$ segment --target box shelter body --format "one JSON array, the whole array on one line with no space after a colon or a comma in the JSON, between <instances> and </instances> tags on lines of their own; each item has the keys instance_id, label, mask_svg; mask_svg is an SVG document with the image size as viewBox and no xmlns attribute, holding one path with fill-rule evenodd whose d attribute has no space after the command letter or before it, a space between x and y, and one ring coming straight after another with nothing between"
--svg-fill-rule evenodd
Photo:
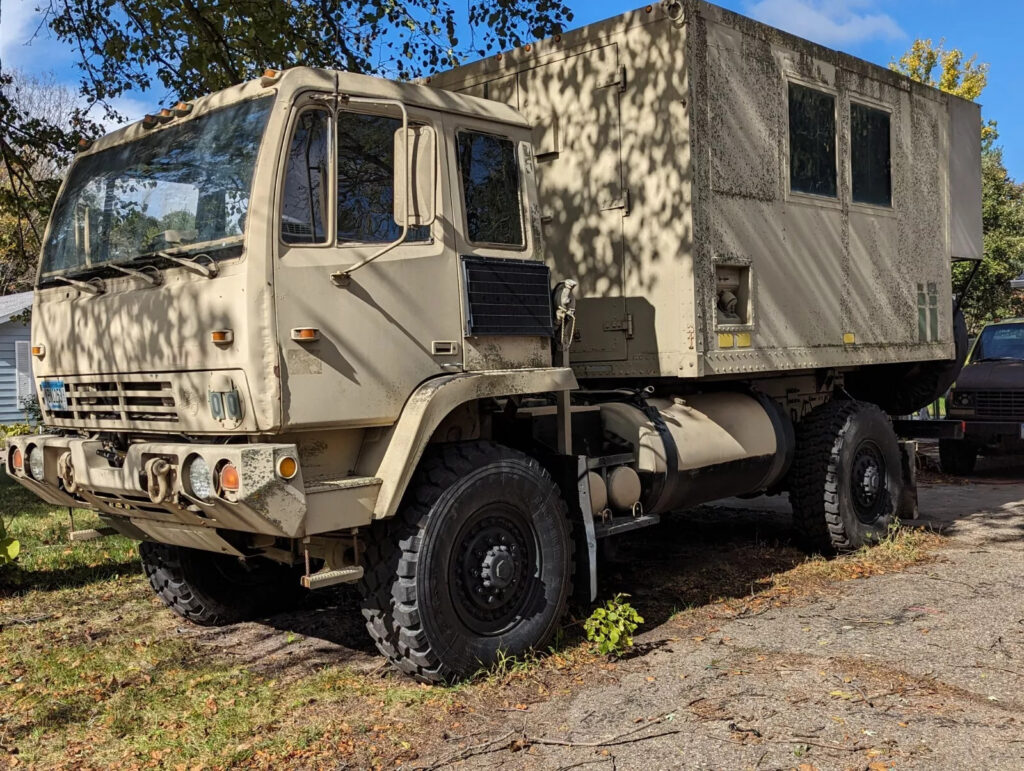
<instances>
[{"instance_id":1,"label":"box shelter body","mask_svg":"<svg viewBox=\"0 0 1024 771\"><path fill-rule=\"evenodd\" d=\"M856 58L822 47L706 3L689 1L657 4L429 78L430 85L506 102L520 110L533 125L546 256L557 276L579 279L581 295L572 361L581 377L712 377L953 357L950 260L981 257L980 114L978 106Z\"/></svg>"}]
</instances>

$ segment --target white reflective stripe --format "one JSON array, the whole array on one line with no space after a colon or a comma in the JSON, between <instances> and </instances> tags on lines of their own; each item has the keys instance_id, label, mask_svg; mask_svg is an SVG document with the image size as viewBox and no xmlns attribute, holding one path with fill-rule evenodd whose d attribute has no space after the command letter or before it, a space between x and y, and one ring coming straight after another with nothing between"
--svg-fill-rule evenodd
<instances>
[{"instance_id":1,"label":"white reflective stripe","mask_svg":"<svg viewBox=\"0 0 1024 771\"><path fill-rule=\"evenodd\" d=\"M21 408L23 400L31 397L34 392L32 377L31 350L30 341L15 341L16 381L18 408Z\"/></svg>"}]
</instances>

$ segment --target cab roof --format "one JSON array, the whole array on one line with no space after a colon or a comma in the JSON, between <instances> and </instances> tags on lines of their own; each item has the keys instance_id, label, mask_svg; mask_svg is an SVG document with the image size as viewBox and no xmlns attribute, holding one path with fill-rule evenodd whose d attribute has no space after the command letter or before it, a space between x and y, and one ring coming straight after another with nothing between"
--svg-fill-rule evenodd
<instances>
[{"instance_id":1,"label":"cab roof","mask_svg":"<svg viewBox=\"0 0 1024 771\"><path fill-rule=\"evenodd\" d=\"M188 114L147 124L141 119L99 138L81 151L80 155L91 154L119 144L136 140L169 126L187 121L216 109L246 100L274 94L288 100L302 91L324 91L338 94L399 100L411 106L487 120L522 128L529 128L530 124L517 110L506 104L482 98L436 89L429 86L398 82L383 78L347 72L303 67L295 67L220 90L187 103Z\"/></svg>"}]
</instances>

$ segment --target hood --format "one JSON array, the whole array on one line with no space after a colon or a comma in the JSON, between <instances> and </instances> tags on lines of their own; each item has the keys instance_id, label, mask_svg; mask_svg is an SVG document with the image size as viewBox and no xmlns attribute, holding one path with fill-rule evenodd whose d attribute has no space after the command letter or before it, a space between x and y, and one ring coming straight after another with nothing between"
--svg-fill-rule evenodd
<instances>
[{"instance_id":1,"label":"hood","mask_svg":"<svg viewBox=\"0 0 1024 771\"><path fill-rule=\"evenodd\" d=\"M1024 391L1024 361L1018 360L1002 360L970 363L964 366L956 381L955 389L965 391L988 390L1019 390Z\"/></svg>"}]
</instances>

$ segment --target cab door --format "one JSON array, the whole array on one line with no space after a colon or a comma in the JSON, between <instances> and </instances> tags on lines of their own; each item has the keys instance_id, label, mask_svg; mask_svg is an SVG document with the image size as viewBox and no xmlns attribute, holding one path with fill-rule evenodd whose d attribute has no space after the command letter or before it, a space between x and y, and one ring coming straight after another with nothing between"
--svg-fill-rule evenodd
<instances>
[{"instance_id":1,"label":"cab door","mask_svg":"<svg viewBox=\"0 0 1024 771\"><path fill-rule=\"evenodd\" d=\"M461 317L455 253L445 248L444 217L427 227L412 228L404 242L359 269L341 286L331 277L380 252L402 233L393 216L394 134L402 125L400 109L390 104L361 104L356 110L322 100L296 103L282 158L277 211L278 226L274 278L282 389L282 411L286 425L296 428L343 424L365 426L390 424L397 418L407 397L419 383L458 364ZM409 122L428 127L441 137L435 115L409 108ZM435 143L437 179L444 179L444 160ZM439 183L435 207L444 212L447 194Z\"/></svg>"}]
</instances>

